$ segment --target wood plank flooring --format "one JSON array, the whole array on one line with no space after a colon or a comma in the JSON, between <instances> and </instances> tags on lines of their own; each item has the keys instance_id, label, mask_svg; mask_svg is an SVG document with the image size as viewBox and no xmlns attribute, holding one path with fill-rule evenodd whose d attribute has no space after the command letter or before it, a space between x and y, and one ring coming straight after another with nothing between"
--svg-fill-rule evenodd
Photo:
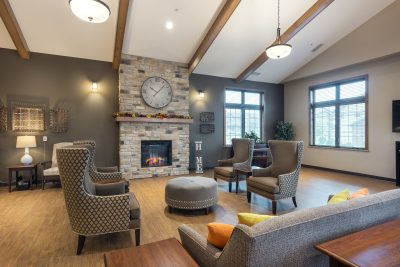
<instances>
[{"instance_id":1,"label":"wood plank flooring","mask_svg":"<svg viewBox=\"0 0 400 267\"><path fill-rule=\"evenodd\" d=\"M0 266L103 266L103 253L115 249L134 246L134 231L87 238L82 256L75 256L77 236L71 232L61 188L47 188L43 191L39 189L8 193L7 188L3 186L0 190ZM219 202L206 217L201 211L168 213L164 200L164 189L166 182L173 177L163 177L161 178L139 179L132 181L130 188L136 195L141 205L142 217L142 232L141 236L142 244L172 237L178 237L177 227L183 223L190 224L202 234L207 235L207 223L216 221L237 224L236 213L241 212L250 212L271 214L271 203L263 197L254 195L251 205L247 204L245 189L245 182L241 182L239 194L229 193L227 183L219 181ZM362 187L369 187L370 194L395 188L395 183L360 177L306 168L302 168L297 197L298 209L296 210L325 205L328 195L346 188L352 191ZM295 210L290 199L278 202L278 214L284 214ZM212 177L212 171L207 171L204 176Z\"/></svg>"}]
</instances>

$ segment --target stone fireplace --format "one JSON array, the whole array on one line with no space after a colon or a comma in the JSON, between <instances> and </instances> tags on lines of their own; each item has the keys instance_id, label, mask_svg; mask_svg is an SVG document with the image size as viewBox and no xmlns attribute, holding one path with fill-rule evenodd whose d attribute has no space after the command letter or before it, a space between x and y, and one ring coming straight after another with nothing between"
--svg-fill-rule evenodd
<instances>
[{"instance_id":1,"label":"stone fireplace","mask_svg":"<svg viewBox=\"0 0 400 267\"><path fill-rule=\"evenodd\" d=\"M128 118L119 121L119 158L120 170L127 179L189 174L189 120L169 119L153 119L144 117L136 119ZM162 113L189 116L189 78L187 65L185 64L127 55L123 55L119 71L119 112L138 112L142 114L153 114ZM162 109L155 109L147 105L141 97L141 86L146 79L154 76L164 78L171 86L173 90L173 95L171 103Z\"/></svg>"}]
</instances>

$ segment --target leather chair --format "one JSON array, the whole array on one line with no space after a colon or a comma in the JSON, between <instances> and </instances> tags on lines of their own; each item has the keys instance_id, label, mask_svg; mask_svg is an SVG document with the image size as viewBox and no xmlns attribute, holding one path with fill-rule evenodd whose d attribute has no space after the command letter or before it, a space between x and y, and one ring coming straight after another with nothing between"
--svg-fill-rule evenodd
<instances>
[{"instance_id":1,"label":"leather chair","mask_svg":"<svg viewBox=\"0 0 400 267\"><path fill-rule=\"evenodd\" d=\"M269 145L272 156L272 164L267 168L253 170L253 175L247 179L247 194L248 202L251 203L251 192L261 195L272 200L272 206L273 214L276 214L276 210L277 200L291 197L295 207L297 207L296 198L296 194L304 147L304 143L301 141L282 141L275 140L269 141Z\"/></svg>"},{"instance_id":2,"label":"leather chair","mask_svg":"<svg viewBox=\"0 0 400 267\"><path fill-rule=\"evenodd\" d=\"M218 160L218 167L214 167L214 178L216 182L219 178L229 183L229 192L233 191L232 190L232 184L235 180L235 176L234 169L237 168L251 168L252 156L253 158L254 141L253 139L241 138L232 138L232 144L234 155L232 158L224 160Z\"/></svg>"},{"instance_id":3,"label":"leather chair","mask_svg":"<svg viewBox=\"0 0 400 267\"><path fill-rule=\"evenodd\" d=\"M77 251L77 255L80 255L83 248L86 236L92 236L125 231L135 229L136 246L140 244L140 207L136 198L133 193L125 193L125 183L119 183L99 184L93 183L89 175L89 167L90 153L89 149L82 147L71 146L57 149L57 158L62 186L67 210L70 222L73 232L79 235Z\"/></svg>"}]
</instances>

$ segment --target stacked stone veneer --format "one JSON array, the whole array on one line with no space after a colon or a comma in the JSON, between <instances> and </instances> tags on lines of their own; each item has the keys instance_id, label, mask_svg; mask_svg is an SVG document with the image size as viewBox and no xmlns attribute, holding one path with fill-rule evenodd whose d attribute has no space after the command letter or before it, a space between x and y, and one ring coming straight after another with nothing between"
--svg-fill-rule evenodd
<instances>
[{"instance_id":1,"label":"stacked stone veneer","mask_svg":"<svg viewBox=\"0 0 400 267\"><path fill-rule=\"evenodd\" d=\"M165 61L141 57L127 55L123 55L119 71L119 112L138 112L146 114L152 114L161 112L166 113L174 113L184 115L189 115L189 78L188 69L186 64ZM175 175L188 174L189 162L189 124L159 123L148 123L120 122L119 132L120 140L119 150L120 162L120 169L127 179ZM141 140L172 140L172 166L141 168ZM161 77L169 82L173 90L173 95L172 102L167 106L161 109L155 109L148 106L143 100L141 96L141 86L146 79L155 76Z\"/></svg>"}]
</instances>

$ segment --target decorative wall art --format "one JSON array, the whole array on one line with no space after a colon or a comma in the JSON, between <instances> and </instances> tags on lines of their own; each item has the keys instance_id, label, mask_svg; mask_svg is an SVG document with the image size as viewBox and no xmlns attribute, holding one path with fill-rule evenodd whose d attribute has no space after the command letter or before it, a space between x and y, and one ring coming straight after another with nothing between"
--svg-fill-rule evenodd
<instances>
[{"instance_id":1,"label":"decorative wall art","mask_svg":"<svg viewBox=\"0 0 400 267\"><path fill-rule=\"evenodd\" d=\"M210 134L215 132L215 125L213 124L201 124L200 127L200 133L203 134Z\"/></svg>"},{"instance_id":2,"label":"decorative wall art","mask_svg":"<svg viewBox=\"0 0 400 267\"><path fill-rule=\"evenodd\" d=\"M4 132L7 131L7 123L8 109L5 107L0 107L0 132Z\"/></svg>"},{"instance_id":3,"label":"decorative wall art","mask_svg":"<svg viewBox=\"0 0 400 267\"><path fill-rule=\"evenodd\" d=\"M51 109L49 113L50 117L50 130L55 133L63 133L67 132L68 128L68 110L64 109Z\"/></svg>"},{"instance_id":4,"label":"decorative wall art","mask_svg":"<svg viewBox=\"0 0 400 267\"><path fill-rule=\"evenodd\" d=\"M213 122L215 118L214 112L201 112L200 115L200 121L206 123Z\"/></svg>"},{"instance_id":5,"label":"decorative wall art","mask_svg":"<svg viewBox=\"0 0 400 267\"><path fill-rule=\"evenodd\" d=\"M203 168L202 151L202 141L195 141L195 155L196 169L196 173L203 173Z\"/></svg>"},{"instance_id":6,"label":"decorative wall art","mask_svg":"<svg viewBox=\"0 0 400 267\"><path fill-rule=\"evenodd\" d=\"M40 106L41 105L35 106L24 106L16 106L12 108L11 112L12 112L11 116L12 120L12 131L21 132L36 132L45 130L45 108Z\"/></svg>"}]
</instances>

